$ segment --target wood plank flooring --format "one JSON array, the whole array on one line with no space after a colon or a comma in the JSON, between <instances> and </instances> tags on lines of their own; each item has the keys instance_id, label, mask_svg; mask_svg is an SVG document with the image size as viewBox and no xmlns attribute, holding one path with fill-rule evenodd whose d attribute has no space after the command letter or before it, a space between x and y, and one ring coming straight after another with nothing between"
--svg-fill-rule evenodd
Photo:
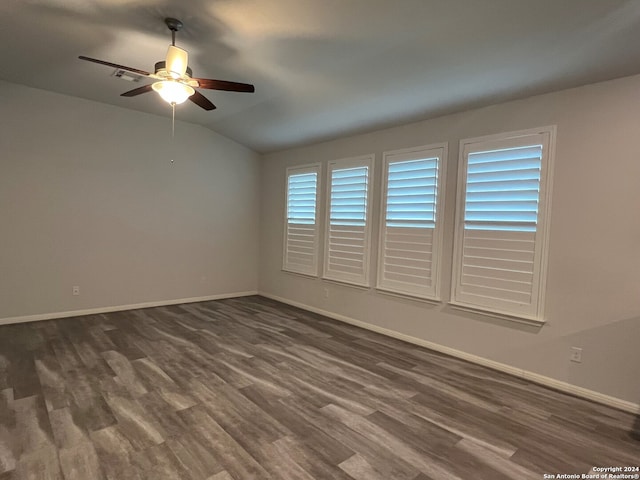
<instances>
[{"instance_id":1,"label":"wood plank flooring","mask_svg":"<svg viewBox=\"0 0 640 480\"><path fill-rule=\"evenodd\" d=\"M244 298L106 314L0 327L0 479L135 480L187 479L192 480L301 479L375 480L542 479L544 473L587 473L595 466L630 466L640 464L639 422L635 416L559 393L531 383L259 297Z\"/></svg>"}]
</instances>

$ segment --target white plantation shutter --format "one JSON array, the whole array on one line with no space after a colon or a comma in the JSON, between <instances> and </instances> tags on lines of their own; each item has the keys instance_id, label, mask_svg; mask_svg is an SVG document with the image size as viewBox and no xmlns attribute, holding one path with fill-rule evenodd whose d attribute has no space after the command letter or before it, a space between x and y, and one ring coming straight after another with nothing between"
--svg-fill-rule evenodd
<instances>
[{"instance_id":1,"label":"white plantation shutter","mask_svg":"<svg viewBox=\"0 0 640 480\"><path fill-rule=\"evenodd\" d=\"M369 279L370 210L369 205L371 174L373 163L373 155L342 160L329 163L329 189L327 215L327 232L325 240L324 278L360 285L368 285Z\"/></svg>"},{"instance_id":2,"label":"white plantation shutter","mask_svg":"<svg viewBox=\"0 0 640 480\"><path fill-rule=\"evenodd\" d=\"M283 261L283 270L310 275L317 275L318 240L319 236L317 217L317 196L319 181L319 165L287 169L287 187L285 233Z\"/></svg>"},{"instance_id":3,"label":"white plantation shutter","mask_svg":"<svg viewBox=\"0 0 640 480\"><path fill-rule=\"evenodd\" d=\"M438 219L442 194L441 168L442 160L446 154L446 146L442 145L389 152L384 153L384 166L385 170L381 231L378 279L377 289L431 299L438 299L439 293L438 273L440 256L441 230Z\"/></svg>"},{"instance_id":4,"label":"white plantation shutter","mask_svg":"<svg viewBox=\"0 0 640 480\"><path fill-rule=\"evenodd\" d=\"M456 271L454 276L453 303L518 317L540 320L542 313L542 287L544 283L545 250L547 223L546 211L549 193L546 179L549 174L553 127L535 131L461 142L462 162L456 244Z\"/></svg>"}]
</instances>

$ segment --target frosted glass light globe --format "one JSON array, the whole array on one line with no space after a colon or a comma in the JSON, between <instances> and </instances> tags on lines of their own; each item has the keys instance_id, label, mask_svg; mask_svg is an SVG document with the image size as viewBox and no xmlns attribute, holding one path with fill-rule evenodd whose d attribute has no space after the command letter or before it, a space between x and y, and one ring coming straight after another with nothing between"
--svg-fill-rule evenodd
<instances>
[{"instance_id":1,"label":"frosted glass light globe","mask_svg":"<svg viewBox=\"0 0 640 480\"><path fill-rule=\"evenodd\" d=\"M195 93L194 89L188 85L173 81L160 81L162 82L157 82L152 85L153 90L157 92L168 104L180 104L186 101L189 97Z\"/></svg>"}]
</instances>

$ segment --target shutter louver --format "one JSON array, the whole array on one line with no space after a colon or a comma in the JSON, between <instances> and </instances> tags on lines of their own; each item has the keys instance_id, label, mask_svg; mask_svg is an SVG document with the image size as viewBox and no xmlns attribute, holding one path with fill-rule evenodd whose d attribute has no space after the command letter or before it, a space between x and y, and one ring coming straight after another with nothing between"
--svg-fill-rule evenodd
<instances>
[{"instance_id":1,"label":"shutter louver","mask_svg":"<svg viewBox=\"0 0 640 480\"><path fill-rule=\"evenodd\" d=\"M498 231L501 235L495 235L496 231L488 230L471 229L465 230L461 286L460 292L472 298L479 304L486 304L493 299L520 304L530 304L532 299L534 264L535 232L521 231Z\"/></svg>"},{"instance_id":2,"label":"shutter louver","mask_svg":"<svg viewBox=\"0 0 640 480\"><path fill-rule=\"evenodd\" d=\"M324 278L362 285L366 285L368 281L368 252L369 236L368 213L369 181L371 159L367 158L368 165L358 165L347 168L336 168L335 164L330 164L330 188L328 218L328 230L326 244Z\"/></svg>"},{"instance_id":3,"label":"shutter louver","mask_svg":"<svg viewBox=\"0 0 640 480\"><path fill-rule=\"evenodd\" d=\"M490 142L485 149L481 143L474 145L465 153L466 173L463 203L462 232L458 239L459 261L454 301L467 305L476 306L500 313L538 319L540 312L539 297L541 258L540 236L541 232L540 218L543 187L543 170L545 165L549 139L548 133Z\"/></svg>"},{"instance_id":4,"label":"shutter louver","mask_svg":"<svg viewBox=\"0 0 640 480\"><path fill-rule=\"evenodd\" d=\"M542 145L496 151L471 153L468 157L466 198L465 203L465 229L505 230L535 232L537 220L542 154Z\"/></svg>"},{"instance_id":5,"label":"shutter louver","mask_svg":"<svg viewBox=\"0 0 640 480\"><path fill-rule=\"evenodd\" d=\"M400 155L402 159L410 156L410 160L393 160L399 156L392 152L385 154L386 174L386 185L383 211L378 283L377 288L424 298L437 299L436 279L435 275L438 261L436 226L437 203L439 194L438 177L439 162L443 154L443 147L435 150L423 150Z\"/></svg>"},{"instance_id":6,"label":"shutter louver","mask_svg":"<svg viewBox=\"0 0 640 480\"><path fill-rule=\"evenodd\" d=\"M305 171L301 173L292 173L287 176L287 202L286 209L287 213L286 224L284 262L283 269L289 271L317 276L317 269L318 231L316 219L317 203L318 167L310 167L313 171Z\"/></svg>"}]
</instances>

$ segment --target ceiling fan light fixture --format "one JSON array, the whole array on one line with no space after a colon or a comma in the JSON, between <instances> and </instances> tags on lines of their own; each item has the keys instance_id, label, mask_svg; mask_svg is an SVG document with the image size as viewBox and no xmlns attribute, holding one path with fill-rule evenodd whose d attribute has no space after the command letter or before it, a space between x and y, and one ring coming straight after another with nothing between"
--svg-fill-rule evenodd
<instances>
[{"instance_id":1,"label":"ceiling fan light fixture","mask_svg":"<svg viewBox=\"0 0 640 480\"><path fill-rule=\"evenodd\" d=\"M152 88L169 104L180 104L186 101L189 97L195 93L195 91L191 86L175 81L160 81L152 84Z\"/></svg>"},{"instance_id":2,"label":"ceiling fan light fixture","mask_svg":"<svg viewBox=\"0 0 640 480\"><path fill-rule=\"evenodd\" d=\"M188 63L188 52L180 48L173 45L169 45L167 53L165 67L167 72L174 78L181 78L186 74Z\"/></svg>"}]
</instances>

